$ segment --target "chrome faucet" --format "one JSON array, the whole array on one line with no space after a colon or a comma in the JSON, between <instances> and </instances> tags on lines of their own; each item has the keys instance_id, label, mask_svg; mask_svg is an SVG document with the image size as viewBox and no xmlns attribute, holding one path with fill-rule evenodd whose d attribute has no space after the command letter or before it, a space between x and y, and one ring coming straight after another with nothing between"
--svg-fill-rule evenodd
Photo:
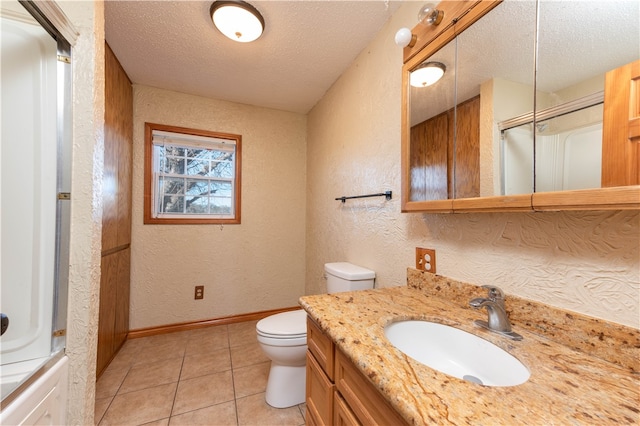
<instances>
[{"instance_id":1,"label":"chrome faucet","mask_svg":"<svg viewBox=\"0 0 640 426\"><path fill-rule=\"evenodd\" d=\"M506 311L504 303L504 294L500 288L493 286L482 286L488 290L488 298L474 298L469 303L471 307L478 309L487 308L488 314L488 321L477 320L473 321L476 325L486 329L500 334L514 340L522 340L522 336L512 331L511 326Z\"/></svg>"}]
</instances>

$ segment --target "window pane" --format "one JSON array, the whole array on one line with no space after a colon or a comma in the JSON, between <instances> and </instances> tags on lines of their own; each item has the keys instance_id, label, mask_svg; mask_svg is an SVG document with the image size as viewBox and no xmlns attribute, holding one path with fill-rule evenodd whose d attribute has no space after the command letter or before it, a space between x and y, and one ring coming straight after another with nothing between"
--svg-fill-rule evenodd
<instances>
[{"instance_id":1,"label":"window pane","mask_svg":"<svg viewBox=\"0 0 640 426\"><path fill-rule=\"evenodd\" d=\"M165 167L163 171L164 173L179 174L185 174L185 162L184 158L167 157L165 163Z\"/></svg>"},{"instance_id":2,"label":"window pane","mask_svg":"<svg viewBox=\"0 0 640 426\"><path fill-rule=\"evenodd\" d=\"M186 153L187 158L209 159L210 157L210 151L206 149L192 148L187 148L189 149L185 149Z\"/></svg>"},{"instance_id":3,"label":"window pane","mask_svg":"<svg viewBox=\"0 0 640 426\"><path fill-rule=\"evenodd\" d=\"M184 194L184 179L180 178L164 178L160 177L160 193L169 194Z\"/></svg>"},{"instance_id":4,"label":"window pane","mask_svg":"<svg viewBox=\"0 0 640 426\"><path fill-rule=\"evenodd\" d=\"M226 198L212 197L211 200L211 206L210 206L212 214L232 214L231 203L231 198Z\"/></svg>"},{"instance_id":5,"label":"window pane","mask_svg":"<svg viewBox=\"0 0 640 426\"><path fill-rule=\"evenodd\" d=\"M197 214L208 214L209 202L209 197L186 197L186 213Z\"/></svg>"},{"instance_id":6,"label":"window pane","mask_svg":"<svg viewBox=\"0 0 640 426\"><path fill-rule=\"evenodd\" d=\"M184 197L180 196L177 196L164 196L164 203L163 208L160 212L167 213L182 213L184 209Z\"/></svg>"},{"instance_id":7,"label":"window pane","mask_svg":"<svg viewBox=\"0 0 640 426\"><path fill-rule=\"evenodd\" d=\"M172 146L164 146L166 153L166 155L177 156L184 156L184 148Z\"/></svg>"},{"instance_id":8,"label":"window pane","mask_svg":"<svg viewBox=\"0 0 640 426\"><path fill-rule=\"evenodd\" d=\"M234 176L234 168L233 163L224 161L226 162L212 162L212 169L208 176L216 177L220 177L231 178Z\"/></svg>"},{"instance_id":9,"label":"window pane","mask_svg":"<svg viewBox=\"0 0 640 426\"><path fill-rule=\"evenodd\" d=\"M184 148L180 148L179 146L175 146L167 145L168 146L164 146L164 148L167 153L167 155L174 155L177 157L184 157Z\"/></svg>"},{"instance_id":10,"label":"window pane","mask_svg":"<svg viewBox=\"0 0 640 426\"><path fill-rule=\"evenodd\" d=\"M158 165L157 170L163 173L166 167L166 156L165 151L162 147L156 146L154 148L154 154L157 154L158 163L156 165Z\"/></svg>"},{"instance_id":11,"label":"window pane","mask_svg":"<svg viewBox=\"0 0 640 426\"><path fill-rule=\"evenodd\" d=\"M213 160L224 161L233 161L233 152L223 151L212 151L211 153L211 157Z\"/></svg>"},{"instance_id":12,"label":"window pane","mask_svg":"<svg viewBox=\"0 0 640 426\"><path fill-rule=\"evenodd\" d=\"M209 183L207 180L203 180L187 179L187 188L186 193L189 195L209 195Z\"/></svg>"},{"instance_id":13,"label":"window pane","mask_svg":"<svg viewBox=\"0 0 640 426\"><path fill-rule=\"evenodd\" d=\"M193 160L188 160L186 175L201 175L205 176L208 175L210 167L210 160L191 159Z\"/></svg>"},{"instance_id":14,"label":"window pane","mask_svg":"<svg viewBox=\"0 0 640 426\"><path fill-rule=\"evenodd\" d=\"M211 181L211 193L219 197L226 197L231 198L232 192L232 184L229 182Z\"/></svg>"}]
</instances>

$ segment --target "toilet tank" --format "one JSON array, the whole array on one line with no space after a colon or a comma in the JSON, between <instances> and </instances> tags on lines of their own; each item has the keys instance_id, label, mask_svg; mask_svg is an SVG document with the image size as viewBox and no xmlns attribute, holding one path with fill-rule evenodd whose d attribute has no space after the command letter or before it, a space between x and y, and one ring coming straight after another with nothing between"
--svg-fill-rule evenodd
<instances>
[{"instance_id":1,"label":"toilet tank","mask_svg":"<svg viewBox=\"0 0 640 426\"><path fill-rule=\"evenodd\" d=\"M346 262L337 262L335 263L328 263L324 265L325 269L325 273L327 280L327 292L331 293L370 289L374 287L375 272L365 268Z\"/></svg>"}]
</instances>

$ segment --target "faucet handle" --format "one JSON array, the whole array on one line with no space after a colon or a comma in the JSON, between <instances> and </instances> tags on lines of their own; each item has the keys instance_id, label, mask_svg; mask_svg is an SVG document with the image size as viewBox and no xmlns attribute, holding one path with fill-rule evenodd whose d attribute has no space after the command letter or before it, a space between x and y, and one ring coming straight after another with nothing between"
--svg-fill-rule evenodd
<instances>
[{"instance_id":1,"label":"faucet handle","mask_svg":"<svg viewBox=\"0 0 640 426\"><path fill-rule=\"evenodd\" d=\"M503 291L499 288L495 286L487 285L483 285L482 287L487 289L488 291L488 298L495 302L500 300L503 301L504 299L504 295Z\"/></svg>"}]
</instances>

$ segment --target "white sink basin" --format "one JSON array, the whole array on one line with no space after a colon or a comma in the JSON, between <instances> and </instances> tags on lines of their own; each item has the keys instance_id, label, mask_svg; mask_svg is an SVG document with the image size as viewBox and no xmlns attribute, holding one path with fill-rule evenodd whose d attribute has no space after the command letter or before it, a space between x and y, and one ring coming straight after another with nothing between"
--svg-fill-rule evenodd
<instances>
[{"instance_id":1,"label":"white sink basin","mask_svg":"<svg viewBox=\"0 0 640 426\"><path fill-rule=\"evenodd\" d=\"M385 327L385 337L399 350L420 363L446 374L472 382L488 386L514 386L526 382L530 376L529 370L518 360L507 352L495 345L475 335L453 327L433 322L414 320L391 323Z\"/></svg>"}]
</instances>

